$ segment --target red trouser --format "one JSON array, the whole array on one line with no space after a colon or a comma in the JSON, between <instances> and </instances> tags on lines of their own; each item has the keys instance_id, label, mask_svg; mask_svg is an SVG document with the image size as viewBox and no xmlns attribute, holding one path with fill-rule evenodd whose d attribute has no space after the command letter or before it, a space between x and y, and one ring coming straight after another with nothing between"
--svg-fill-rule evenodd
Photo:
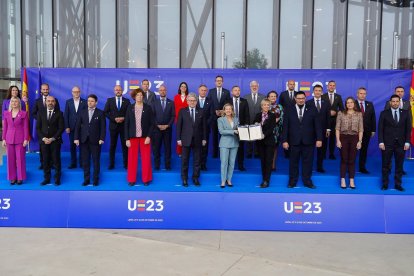
<instances>
[{"instance_id":1,"label":"red trouser","mask_svg":"<svg viewBox=\"0 0 414 276\"><path fill-rule=\"evenodd\" d=\"M131 145L128 150L128 159L127 182L136 182L137 174L138 156L139 150L141 155L141 162L142 180L144 183L147 182L152 181L151 153L151 144L144 144L145 136L140 138L130 138Z\"/></svg>"}]
</instances>

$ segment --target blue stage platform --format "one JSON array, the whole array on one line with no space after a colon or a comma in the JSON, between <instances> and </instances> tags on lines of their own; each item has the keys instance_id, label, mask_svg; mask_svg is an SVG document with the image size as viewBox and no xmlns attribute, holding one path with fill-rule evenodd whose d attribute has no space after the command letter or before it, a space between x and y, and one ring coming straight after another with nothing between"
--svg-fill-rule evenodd
<instances>
[{"instance_id":1,"label":"blue stage platform","mask_svg":"<svg viewBox=\"0 0 414 276\"><path fill-rule=\"evenodd\" d=\"M4 165L0 169L0 176L3 180L0 186L0 226L45 227L134 228L181 229L270 230L297 231L375 232L386 233L414 233L414 215L411 211L414 207L414 161L405 162L405 169L409 174L402 179L406 192L399 192L393 189L392 179L389 191L381 191L380 172L381 162L380 158L370 158L368 165L371 175L357 174L356 179L357 190L348 189L344 190L339 187L339 160L326 160L325 168L328 172L324 174L314 173L313 180L318 189L314 190L304 188L301 182L295 189L287 189L288 160L279 156L278 171L273 173L270 187L266 189L258 188L261 181L260 170L260 161L256 159L245 159L246 172L235 171L233 181L234 187L221 189L219 171L220 163L219 159L208 159L208 172L202 172L200 179L201 187L191 185L187 188L181 186L180 171L180 158L174 158L171 171L162 170L153 172L153 180L149 186L144 186L138 181L136 186L128 187L126 179L126 172L121 165L113 171L106 170L108 163L107 153L103 153L100 186L81 187L83 172L80 168L68 171L69 153L62 153L62 184L58 187L52 185L40 186L43 176L42 171L37 169L39 165L38 154L31 153L27 155L28 178L22 186L11 186L6 180L6 169Z\"/></svg>"}]
</instances>

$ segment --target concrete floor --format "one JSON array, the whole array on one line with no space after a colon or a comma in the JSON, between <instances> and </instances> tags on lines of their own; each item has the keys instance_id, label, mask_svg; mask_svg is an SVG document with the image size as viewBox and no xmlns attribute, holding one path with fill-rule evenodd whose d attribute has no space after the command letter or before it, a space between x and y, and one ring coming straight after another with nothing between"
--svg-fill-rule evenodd
<instances>
[{"instance_id":1,"label":"concrete floor","mask_svg":"<svg viewBox=\"0 0 414 276\"><path fill-rule=\"evenodd\" d=\"M414 235L326 233L251 232L221 231L188 231L66 229L4 228L0 228L0 275L131 275L289 275L414 275Z\"/></svg>"}]
</instances>

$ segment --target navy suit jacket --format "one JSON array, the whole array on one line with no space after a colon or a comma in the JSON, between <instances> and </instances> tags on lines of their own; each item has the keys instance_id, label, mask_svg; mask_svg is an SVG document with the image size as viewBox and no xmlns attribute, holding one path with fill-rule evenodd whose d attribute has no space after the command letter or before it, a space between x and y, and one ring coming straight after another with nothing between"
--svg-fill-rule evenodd
<instances>
[{"instance_id":1,"label":"navy suit jacket","mask_svg":"<svg viewBox=\"0 0 414 276\"><path fill-rule=\"evenodd\" d=\"M218 101L217 94L217 88L211 88L208 93L207 98L209 98L212 105L212 112L216 113L214 112L217 110L222 110L222 109L224 105L230 98L230 93L228 89L222 88L222 91L220 101Z\"/></svg>"},{"instance_id":2,"label":"navy suit jacket","mask_svg":"<svg viewBox=\"0 0 414 276\"><path fill-rule=\"evenodd\" d=\"M196 107L195 110L195 121L192 120L190 113L189 106L180 110L177 121L176 130L176 140L179 141L181 140L183 146L190 147L194 137L194 146L198 147L202 147L202 140L207 140L207 125L206 118L202 110Z\"/></svg>"},{"instance_id":3,"label":"navy suit jacket","mask_svg":"<svg viewBox=\"0 0 414 276\"><path fill-rule=\"evenodd\" d=\"M376 116L374 107L373 103L369 101L365 101L365 108L363 118L363 124L364 132L369 132L367 133L376 132ZM358 99L357 101L356 99L355 104L356 106L358 111L362 111L361 110Z\"/></svg>"},{"instance_id":4,"label":"navy suit jacket","mask_svg":"<svg viewBox=\"0 0 414 276\"><path fill-rule=\"evenodd\" d=\"M329 124L330 114L331 106L330 108L330 103L322 99L321 100L321 108L319 112L318 113L318 117L321 123L322 136L325 136L326 130L330 128ZM317 110L314 99L313 97L312 99L307 101L306 104L306 105L316 109ZM331 131L336 131L333 129L331 129Z\"/></svg>"},{"instance_id":5,"label":"navy suit jacket","mask_svg":"<svg viewBox=\"0 0 414 276\"><path fill-rule=\"evenodd\" d=\"M296 103L295 99L291 100L289 96L289 92L290 91L286 90L282 92L279 97L279 104L286 110L288 110L290 107L295 105ZM294 91L294 96L296 96L296 93L299 91Z\"/></svg>"},{"instance_id":6,"label":"navy suit jacket","mask_svg":"<svg viewBox=\"0 0 414 276\"><path fill-rule=\"evenodd\" d=\"M153 113L155 116L155 125L167 125L171 128L173 123L175 119L175 111L174 102L166 97L166 103L165 110L163 111L160 98L157 98L153 103L152 107ZM157 129L159 128L154 128Z\"/></svg>"},{"instance_id":7,"label":"navy suit jacket","mask_svg":"<svg viewBox=\"0 0 414 276\"><path fill-rule=\"evenodd\" d=\"M144 95L143 102L151 106L154 102L156 100L156 96L154 92L149 90L146 92L144 92ZM147 94L145 93L148 93L148 100L147 98Z\"/></svg>"},{"instance_id":8,"label":"navy suit jacket","mask_svg":"<svg viewBox=\"0 0 414 276\"><path fill-rule=\"evenodd\" d=\"M207 97L205 99L203 108L201 108L200 103L199 97L198 96L197 108L202 109L203 111L203 113L206 118L206 122L208 126L208 128L211 124L213 118L217 118L216 114L215 116L215 111L213 105L211 101L212 100Z\"/></svg>"},{"instance_id":9,"label":"navy suit jacket","mask_svg":"<svg viewBox=\"0 0 414 276\"><path fill-rule=\"evenodd\" d=\"M283 122L283 129L281 141L282 143L287 142L291 145L298 145L302 144L307 145L314 145L316 141L322 141L322 128L317 109L311 106L304 106L304 110L302 122L300 122L298 116L295 105L290 108L289 112L286 112Z\"/></svg>"},{"instance_id":10,"label":"navy suit jacket","mask_svg":"<svg viewBox=\"0 0 414 276\"><path fill-rule=\"evenodd\" d=\"M78 115L81 110L87 109L87 101L84 99L80 98L80 100L77 113L76 111L73 98L66 100L65 108L64 117L65 128L70 128L71 131L74 131L75 128Z\"/></svg>"},{"instance_id":11,"label":"navy suit jacket","mask_svg":"<svg viewBox=\"0 0 414 276\"><path fill-rule=\"evenodd\" d=\"M393 146L395 141L397 141L398 145L402 146L406 143L410 143L412 126L411 123L409 111L400 109L400 117L398 123L395 123L391 109L388 109L381 112L378 125L378 142L383 143L388 146Z\"/></svg>"},{"instance_id":12,"label":"navy suit jacket","mask_svg":"<svg viewBox=\"0 0 414 276\"><path fill-rule=\"evenodd\" d=\"M246 125L250 124L250 116L248 103L246 99L239 97L239 114L238 123L241 125ZM233 97L231 97L229 101L226 103L233 105L234 101ZM234 105L233 108L234 110Z\"/></svg>"},{"instance_id":13,"label":"navy suit jacket","mask_svg":"<svg viewBox=\"0 0 414 276\"><path fill-rule=\"evenodd\" d=\"M105 115L109 120L109 130L114 130L118 128L116 127L123 127L123 123L119 123L121 124L115 122L115 118L120 117L125 117L126 115L127 110L130 105L130 101L126 98L122 97L121 100L121 107L119 111L118 109L116 99L116 97L111 97L113 98L108 98L103 111L104 111Z\"/></svg>"},{"instance_id":14,"label":"navy suit jacket","mask_svg":"<svg viewBox=\"0 0 414 276\"><path fill-rule=\"evenodd\" d=\"M33 118L37 118L38 114L38 112L45 110L47 110L46 109L43 103L43 97L41 94L40 97L35 101L31 114ZM56 102L54 110L60 110L60 107L59 102L57 98L55 98L55 102Z\"/></svg>"},{"instance_id":15,"label":"navy suit jacket","mask_svg":"<svg viewBox=\"0 0 414 276\"><path fill-rule=\"evenodd\" d=\"M106 129L106 121L105 116L103 111L97 108L95 108L91 121L89 123L89 113L88 109L80 111L78 119L76 124L75 131L74 140L80 140L81 143L86 143L89 137L89 143L94 144L99 144L99 140L105 141Z\"/></svg>"}]
</instances>

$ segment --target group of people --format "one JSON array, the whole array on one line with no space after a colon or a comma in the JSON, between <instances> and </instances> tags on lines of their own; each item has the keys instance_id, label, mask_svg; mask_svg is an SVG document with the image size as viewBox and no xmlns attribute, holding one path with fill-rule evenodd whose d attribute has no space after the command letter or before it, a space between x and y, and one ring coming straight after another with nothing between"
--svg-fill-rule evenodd
<instances>
[{"instance_id":1,"label":"group of people","mask_svg":"<svg viewBox=\"0 0 414 276\"><path fill-rule=\"evenodd\" d=\"M259 82L250 81L250 93L240 98L241 89L237 85L228 90L223 87L223 76L215 76L215 87L209 90L203 83L198 88L198 93L190 93L186 82L181 82L173 99L167 98L167 88L164 84L159 87L158 96L149 89L149 80L142 80L141 87L130 92L133 103L123 95L121 85L114 86L114 97L108 98L103 110L97 108L98 97L92 93L85 99L80 97L80 87L72 87L72 98L66 101L64 112L60 110L59 101L49 94L49 84L41 84L41 98L36 100L30 115L36 119L36 128L40 146L40 167L44 172L43 186L51 183L51 171L54 170L54 185L60 185L61 171L60 153L63 131L68 134L70 142L71 162L68 168L73 169L79 165L84 171L84 185L99 185L101 147L105 140L107 118L109 122L110 145L108 170L114 169L116 149L119 137L122 146L123 166L127 171L128 185L135 186L137 179L138 154L141 160L141 178L144 185L148 185L152 180L152 170L159 170L161 166L161 150L163 146L165 170L171 170L172 127L175 123L176 135L176 152L181 158L181 178L183 187L189 186L188 171L191 151L193 156L193 167L192 182L199 187L201 171L206 171L210 136L212 141L212 156L221 160L221 188L233 187L232 178L236 162L240 171L244 171L245 147L247 158L259 157L261 162L262 181L260 187L265 188L269 186L272 172L277 170L277 161L278 146L282 145L285 157L289 159L289 188L296 187L301 163L303 185L312 189L316 188L311 178L316 147L316 171L324 174L323 161L328 154L328 159L335 159L335 146L340 149L340 188L347 189L346 173L349 178L349 188L355 189L355 166L357 153L359 149L359 172L369 173L366 166L368 144L377 131L375 111L372 102L366 100L367 92L363 86L357 90L356 98L348 97L344 103L341 96L336 91L336 81L328 81L326 94L321 85L314 85L312 99L307 100L304 92L295 90L295 80L288 80L286 91L279 94L273 90L264 95L259 92ZM378 140L382 155L382 189L388 189L391 160L395 155L395 188L403 192L402 181L404 156L410 145L412 119L410 103L403 100L404 88L399 85L381 113L378 125ZM12 185L21 183L26 179L25 148L29 141L29 117L17 86L12 86L3 105L3 146L7 148L8 179ZM255 141L240 141L237 127L252 124L261 125L262 139ZM93 165L93 175L91 176L91 158ZM76 147L80 147L79 159ZM151 165L151 152L154 160Z\"/></svg>"}]
</instances>

